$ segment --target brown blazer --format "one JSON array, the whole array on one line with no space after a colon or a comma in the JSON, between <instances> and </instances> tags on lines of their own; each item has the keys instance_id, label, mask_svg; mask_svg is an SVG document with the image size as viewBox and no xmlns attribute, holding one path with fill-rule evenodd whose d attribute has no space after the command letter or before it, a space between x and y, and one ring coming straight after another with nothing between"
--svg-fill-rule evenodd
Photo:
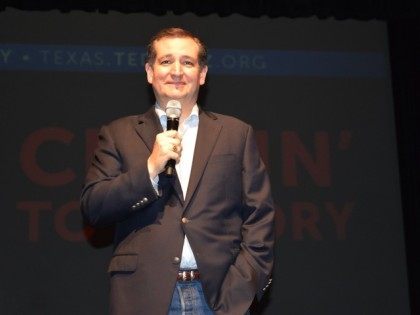
<instances>
[{"instance_id":1,"label":"brown blazer","mask_svg":"<svg viewBox=\"0 0 420 315\"><path fill-rule=\"evenodd\" d=\"M271 274L273 259L273 225L274 211L270 193L269 179L259 155L251 127L237 119L200 110L198 134L187 195L184 201L179 181L175 178L171 181L160 175L160 197L152 187L147 168L147 161L153 146L156 134L163 131L153 107L143 115L126 117L115 121L102 128L99 135L99 143L86 179L81 201L84 218L93 226L116 224L115 249L109 267L111 281L110 304L111 314L145 314L162 315L167 314L177 277L184 238L186 234L195 255L208 305L218 314L241 315L247 311L255 295L260 299Z\"/></svg>"}]
</instances>

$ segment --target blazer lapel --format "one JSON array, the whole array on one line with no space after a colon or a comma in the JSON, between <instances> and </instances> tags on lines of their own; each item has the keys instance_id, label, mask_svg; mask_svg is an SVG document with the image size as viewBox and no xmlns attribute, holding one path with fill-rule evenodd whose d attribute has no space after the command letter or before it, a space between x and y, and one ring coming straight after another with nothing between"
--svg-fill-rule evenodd
<instances>
[{"instance_id":1,"label":"blazer lapel","mask_svg":"<svg viewBox=\"0 0 420 315\"><path fill-rule=\"evenodd\" d=\"M158 116L156 115L154 106L152 106L147 112L143 114L138 116L138 123L135 127L137 133L142 139L148 148L151 153L155 140L157 134L163 131L162 127L159 120Z\"/></svg>"},{"instance_id":2,"label":"blazer lapel","mask_svg":"<svg viewBox=\"0 0 420 315\"><path fill-rule=\"evenodd\" d=\"M186 196L184 205L184 209L188 206L206 167L209 158L220 133L222 127L215 115L200 110L198 131L195 148L191 172Z\"/></svg>"},{"instance_id":3,"label":"blazer lapel","mask_svg":"<svg viewBox=\"0 0 420 315\"><path fill-rule=\"evenodd\" d=\"M150 152L152 152L155 139L157 134L163 132L163 128L155 111L155 107L153 105L147 112L143 114L138 117L138 123L135 127L136 131L142 140L143 140ZM179 181L177 177L173 179L165 179L163 174L158 181L163 185L167 182L173 185L173 186L182 205L184 203L182 189Z\"/></svg>"}]
</instances>

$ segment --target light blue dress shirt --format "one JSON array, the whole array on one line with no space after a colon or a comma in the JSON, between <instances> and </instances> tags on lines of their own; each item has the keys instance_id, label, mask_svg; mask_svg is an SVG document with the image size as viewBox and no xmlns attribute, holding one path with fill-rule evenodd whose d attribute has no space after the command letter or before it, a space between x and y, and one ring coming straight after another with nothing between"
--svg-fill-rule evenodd
<instances>
[{"instance_id":1,"label":"light blue dress shirt","mask_svg":"<svg viewBox=\"0 0 420 315\"><path fill-rule=\"evenodd\" d=\"M192 109L191 113L188 118L183 121L183 123L179 125L178 132L180 133L182 141L181 140L182 151L179 163L176 164L177 175L181 185L184 199L185 199L189 182L194 152L198 129L199 119L199 112L197 104ZM197 264L187 237L185 236L184 241L180 269L197 269ZM167 117L165 112L156 103L155 110L158 116L163 129L166 130L167 126ZM152 184L157 192L159 178L157 177L152 179Z\"/></svg>"}]
</instances>

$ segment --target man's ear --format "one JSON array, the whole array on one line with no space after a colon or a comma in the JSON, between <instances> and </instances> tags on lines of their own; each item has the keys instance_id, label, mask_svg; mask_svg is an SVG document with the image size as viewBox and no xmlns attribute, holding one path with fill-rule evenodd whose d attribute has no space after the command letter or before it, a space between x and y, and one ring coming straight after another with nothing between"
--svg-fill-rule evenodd
<instances>
[{"instance_id":1,"label":"man's ear","mask_svg":"<svg viewBox=\"0 0 420 315\"><path fill-rule=\"evenodd\" d=\"M205 65L200 71L200 73L199 84L202 85L205 83L206 76L208 69L207 65L206 67Z\"/></svg>"},{"instance_id":2,"label":"man's ear","mask_svg":"<svg viewBox=\"0 0 420 315\"><path fill-rule=\"evenodd\" d=\"M151 85L153 81L153 70L152 66L148 63L145 64L145 69L147 76L147 80Z\"/></svg>"}]
</instances>

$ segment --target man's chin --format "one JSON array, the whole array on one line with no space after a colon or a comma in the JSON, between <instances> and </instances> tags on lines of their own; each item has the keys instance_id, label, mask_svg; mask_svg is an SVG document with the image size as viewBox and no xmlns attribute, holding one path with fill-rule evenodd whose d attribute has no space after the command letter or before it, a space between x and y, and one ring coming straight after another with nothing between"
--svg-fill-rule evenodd
<instances>
[{"instance_id":1,"label":"man's chin","mask_svg":"<svg viewBox=\"0 0 420 315\"><path fill-rule=\"evenodd\" d=\"M167 94L167 96L168 99L180 100L185 98L186 96L186 94L184 93L171 93Z\"/></svg>"}]
</instances>

